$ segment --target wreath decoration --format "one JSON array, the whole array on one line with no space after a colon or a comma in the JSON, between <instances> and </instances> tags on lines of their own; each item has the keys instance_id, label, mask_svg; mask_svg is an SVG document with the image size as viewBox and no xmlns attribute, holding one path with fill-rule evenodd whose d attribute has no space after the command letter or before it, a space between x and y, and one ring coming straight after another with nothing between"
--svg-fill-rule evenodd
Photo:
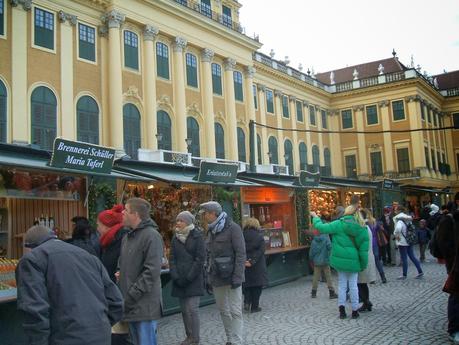
<instances>
[{"instance_id":1,"label":"wreath decoration","mask_svg":"<svg viewBox=\"0 0 459 345\"><path fill-rule=\"evenodd\" d=\"M102 199L104 203L103 208L104 210L111 209L116 202L116 193L113 189L111 185L106 183L91 183L88 188L88 205L89 219L92 224L96 223L97 216L100 211L97 206L97 201Z\"/></svg>"}]
</instances>

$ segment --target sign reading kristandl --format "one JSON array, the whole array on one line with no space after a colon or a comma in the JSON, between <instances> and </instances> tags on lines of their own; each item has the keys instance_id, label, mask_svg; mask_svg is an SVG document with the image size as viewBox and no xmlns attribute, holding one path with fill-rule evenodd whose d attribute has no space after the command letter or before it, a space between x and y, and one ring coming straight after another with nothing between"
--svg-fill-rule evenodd
<instances>
[{"instance_id":1,"label":"sign reading kristandl","mask_svg":"<svg viewBox=\"0 0 459 345\"><path fill-rule=\"evenodd\" d=\"M199 173L198 177L198 181L202 182L225 183L235 183L237 176L238 165L236 164L218 163L205 161L201 161Z\"/></svg>"},{"instance_id":2,"label":"sign reading kristandl","mask_svg":"<svg viewBox=\"0 0 459 345\"><path fill-rule=\"evenodd\" d=\"M301 186L315 186L319 184L320 178L320 173L318 172L314 173L302 170L299 175L298 178L297 184Z\"/></svg>"},{"instance_id":3,"label":"sign reading kristandl","mask_svg":"<svg viewBox=\"0 0 459 345\"><path fill-rule=\"evenodd\" d=\"M114 149L81 142L75 142L59 138L55 138L54 145L53 154L50 162L50 166L61 168L67 168L96 173L110 173L112 168L115 155L115 151Z\"/></svg>"},{"instance_id":4,"label":"sign reading kristandl","mask_svg":"<svg viewBox=\"0 0 459 345\"><path fill-rule=\"evenodd\" d=\"M383 188L386 189L393 189L394 187L394 182L393 180L385 179L383 181Z\"/></svg>"}]
</instances>

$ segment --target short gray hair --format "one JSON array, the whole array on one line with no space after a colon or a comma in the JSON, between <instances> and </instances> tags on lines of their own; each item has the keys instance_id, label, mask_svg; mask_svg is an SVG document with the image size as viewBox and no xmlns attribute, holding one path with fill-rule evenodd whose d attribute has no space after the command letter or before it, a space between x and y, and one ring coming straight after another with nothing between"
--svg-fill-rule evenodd
<instances>
[{"instance_id":1,"label":"short gray hair","mask_svg":"<svg viewBox=\"0 0 459 345\"><path fill-rule=\"evenodd\" d=\"M146 200L141 198L131 198L127 200L126 205L130 205L131 212L137 212L139 216L142 221L149 219L150 219L151 204Z\"/></svg>"}]
</instances>

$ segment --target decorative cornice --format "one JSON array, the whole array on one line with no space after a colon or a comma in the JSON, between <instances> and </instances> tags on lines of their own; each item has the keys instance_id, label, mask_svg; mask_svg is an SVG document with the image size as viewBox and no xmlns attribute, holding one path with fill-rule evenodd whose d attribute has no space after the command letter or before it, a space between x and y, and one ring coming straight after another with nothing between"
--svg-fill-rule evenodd
<instances>
[{"instance_id":1,"label":"decorative cornice","mask_svg":"<svg viewBox=\"0 0 459 345\"><path fill-rule=\"evenodd\" d=\"M364 107L363 105L356 105L352 107L352 108L354 112L359 111L363 111Z\"/></svg>"},{"instance_id":2,"label":"decorative cornice","mask_svg":"<svg viewBox=\"0 0 459 345\"><path fill-rule=\"evenodd\" d=\"M303 107L309 107L309 103L307 101L303 101Z\"/></svg>"},{"instance_id":3,"label":"decorative cornice","mask_svg":"<svg viewBox=\"0 0 459 345\"><path fill-rule=\"evenodd\" d=\"M296 102L296 98L297 100L296 96L291 96L293 95L289 96L289 101L292 102Z\"/></svg>"},{"instance_id":4,"label":"decorative cornice","mask_svg":"<svg viewBox=\"0 0 459 345\"><path fill-rule=\"evenodd\" d=\"M173 47L174 52L183 52L184 49L187 45L187 41L185 38L178 36L174 38Z\"/></svg>"},{"instance_id":5,"label":"decorative cornice","mask_svg":"<svg viewBox=\"0 0 459 345\"><path fill-rule=\"evenodd\" d=\"M387 100L383 100L378 103L379 108L387 107L389 105L389 101Z\"/></svg>"},{"instance_id":6,"label":"decorative cornice","mask_svg":"<svg viewBox=\"0 0 459 345\"><path fill-rule=\"evenodd\" d=\"M143 31L143 37L144 41L154 41L160 30L152 25L146 24Z\"/></svg>"},{"instance_id":7,"label":"decorative cornice","mask_svg":"<svg viewBox=\"0 0 459 345\"><path fill-rule=\"evenodd\" d=\"M27 11L31 10L32 0L11 0L10 3L12 7L17 7L18 5L22 5L23 10Z\"/></svg>"},{"instance_id":8,"label":"decorative cornice","mask_svg":"<svg viewBox=\"0 0 459 345\"><path fill-rule=\"evenodd\" d=\"M104 37L107 38L108 36L108 29L107 25L99 25L98 28L98 33L100 37Z\"/></svg>"},{"instance_id":9,"label":"decorative cornice","mask_svg":"<svg viewBox=\"0 0 459 345\"><path fill-rule=\"evenodd\" d=\"M122 13L116 10L112 10L108 12L107 12L101 16L101 21L106 24L107 24L109 29L112 28L120 28L122 23L125 21L125 14Z\"/></svg>"},{"instance_id":10,"label":"decorative cornice","mask_svg":"<svg viewBox=\"0 0 459 345\"><path fill-rule=\"evenodd\" d=\"M212 62L214 55L214 51L208 48L203 48L201 52L201 60L204 62Z\"/></svg>"},{"instance_id":11,"label":"decorative cornice","mask_svg":"<svg viewBox=\"0 0 459 345\"><path fill-rule=\"evenodd\" d=\"M255 73L256 73L256 69L252 66L246 66L245 71L244 69L244 74L246 78L253 78Z\"/></svg>"},{"instance_id":12,"label":"decorative cornice","mask_svg":"<svg viewBox=\"0 0 459 345\"><path fill-rule=\"evenodd\" d=\"M72 15L61 10L58 13L58 18L61 23L65 23L67 20L71 25L75 26L77 23L77 17L76 15Z\"/></svg>"},{"instance_id":13,"label":"decorative cornice","mask_svg":"<svg viewBox=\"0 0 459 345\"><path fill-rule=\"evenodd\" d=\"M281 98L283 95L282 91L278 90L274 90L274 95L277 97Z\"/></svg>"},{"instance_id":14,"label":"decorative cornice","mask_svg":"<svg viewBox=\"0 0 459 345\"><path fill-rule=\"evenodd\" d=\"M258 91L265 92L266 90L266 86L262 84L257 84L257 87Z\"/></svg>"},{"instance_id":15,"label":"decorative cornice","mask_svg":"<svg viewBox=\"0 0 459 345\"><path fill-rule=\"evenodd\" d=\"M227 71L233 71L236 65L236 60L232 58L226 58L224 61L224 70Z\"/></svg>"}]
</instances>

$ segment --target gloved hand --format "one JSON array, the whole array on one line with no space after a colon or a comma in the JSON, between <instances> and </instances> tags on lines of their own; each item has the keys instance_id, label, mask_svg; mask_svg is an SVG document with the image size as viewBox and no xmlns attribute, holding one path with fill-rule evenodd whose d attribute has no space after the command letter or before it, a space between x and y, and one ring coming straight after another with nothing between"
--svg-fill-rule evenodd
<instances>
[{"instance_id":1,"label":"gloved hand","mask_svg":"<svg viewBox=\"0 0 459 345\"><path fill-rule=\"evenodd\" d=\"M236 289L242 285L240 284L231 284L231 289Z\"/></svg>"}]
</instances>

